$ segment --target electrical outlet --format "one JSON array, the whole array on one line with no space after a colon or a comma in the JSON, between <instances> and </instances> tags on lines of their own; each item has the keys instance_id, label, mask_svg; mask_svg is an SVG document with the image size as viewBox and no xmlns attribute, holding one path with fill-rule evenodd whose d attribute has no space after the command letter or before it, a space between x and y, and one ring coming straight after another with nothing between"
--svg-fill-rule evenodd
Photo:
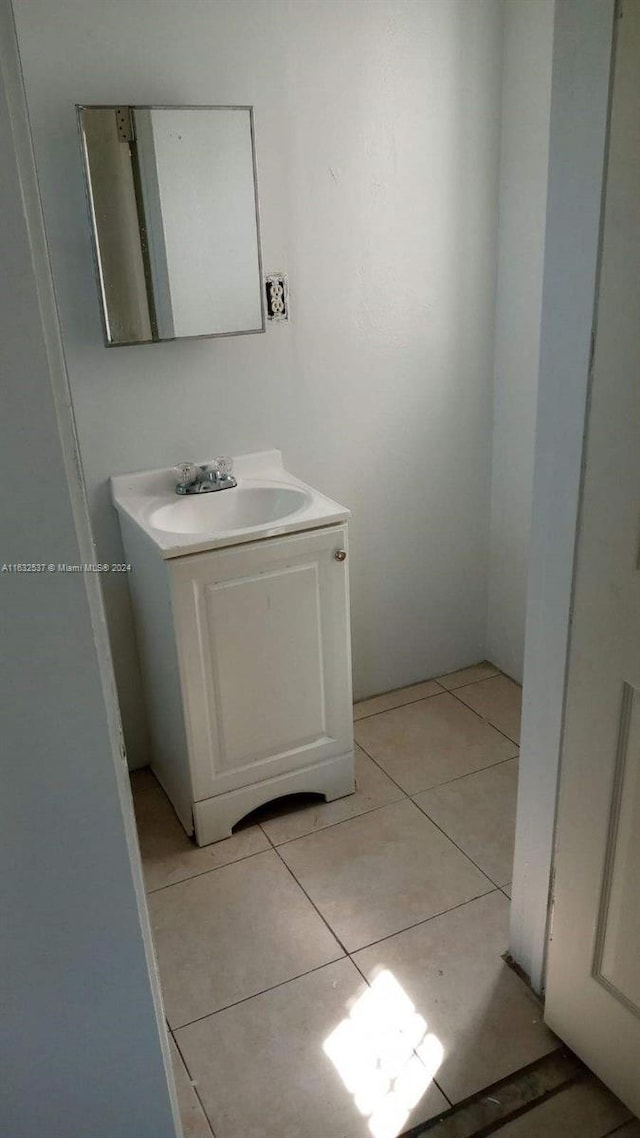
<instances>
[{"instance_id":1,"label":"electrical outlet","mask_svg":"<svg viewBox=\"0 0 640 1138\"><path fill-rule=\"evenodd\" d=\"M269 274L265 279L266 304L267 318L270 321L278 322L289 321L289 304L288 281L286 274L282 273Z\"/></svg>"}]
</instances>

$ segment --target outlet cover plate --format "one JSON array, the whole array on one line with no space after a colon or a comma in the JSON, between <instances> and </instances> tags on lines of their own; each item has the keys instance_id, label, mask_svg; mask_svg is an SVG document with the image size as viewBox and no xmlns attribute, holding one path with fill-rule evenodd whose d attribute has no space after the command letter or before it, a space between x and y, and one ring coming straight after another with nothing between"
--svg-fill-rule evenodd
<instances>
[{"instance_id":1,"label":"outlet cover plate","mask_svg":"<svg viewBox=\"0 0 640 1138\"><path fill-rule=\"evenodd\" d=\"M265 279L266 307L267 319L272 322L284 322L289 320L289 298L288 279L285 273L280 272L267 275Z\"/></svg>"}]
</instances>

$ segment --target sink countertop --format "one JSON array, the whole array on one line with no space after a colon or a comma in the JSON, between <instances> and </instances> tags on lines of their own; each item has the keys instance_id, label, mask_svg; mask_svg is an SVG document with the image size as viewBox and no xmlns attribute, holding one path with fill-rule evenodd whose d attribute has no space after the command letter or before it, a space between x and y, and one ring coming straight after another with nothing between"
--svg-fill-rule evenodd
<instances>
[{"instance_id":1,"label":"sink countertop","mask_svg":"<svg viewBox=\"0 0 640 1138\"><path fill-rule=\"evenodd\" d=\"M235 488L195 495L178 496L175 491L177 476L173 467L111 477L112 500L118 512L133 521L154 544L163 558L168 559L284 534L335 524L347 520L351 515L349 510L307 485L284 469L280 450L272 450L234 457L233 472L239 486ZM254 524L233 524L234 501L226 496L245 491L266 489L274 491L300 491L300 505L289 513ZM175 532L153 523L163 513L180 511L182 502L185 508L185 519L195 513L207 519L204 523L190 528L188 523ZM227 504L216 510L216 499L227 499ZM223 516L217 520L216 512Z\"/></svg>"}]
</instances>

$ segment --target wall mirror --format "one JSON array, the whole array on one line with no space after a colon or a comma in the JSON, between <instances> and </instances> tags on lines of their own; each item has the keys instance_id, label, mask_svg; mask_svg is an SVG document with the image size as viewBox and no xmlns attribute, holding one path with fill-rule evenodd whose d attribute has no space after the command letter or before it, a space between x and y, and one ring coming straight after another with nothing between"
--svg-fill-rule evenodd
<instances>
[{"instance_id":1,"label":"wall mirror","mask_svg":"<svg viewBox=\"0 0 640 1138\"><path fill-rule=\"evenodd\" d=\"M186 337L206 337L265 331L253 120L251 107L77 106L87 194L106 342L108 346L157 342Z\"/></svg>"}]
</instances>

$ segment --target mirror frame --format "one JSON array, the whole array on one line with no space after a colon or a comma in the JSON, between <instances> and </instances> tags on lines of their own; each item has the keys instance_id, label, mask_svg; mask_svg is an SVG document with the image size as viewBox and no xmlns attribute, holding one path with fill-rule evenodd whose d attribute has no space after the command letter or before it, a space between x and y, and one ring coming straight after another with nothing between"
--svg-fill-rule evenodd
<instances>
[{"instance_id":1,"label":"mirror frame","mask_svg":"<svg viewBox=\"0 0 640 1138\"><path fill-rule=\"evenodd\" d=\"M252 105L229 104L225 105L185 104L83 104L75 104L77 125L80 143L85 196L87 204L95 276L97 281L102 322L104 343L105 347L127 347L178 342L182 340L201 340L264 333L266 329L265 290L262 251L255 138L254 109ZM228 332L217 332L143 340L124 341L111 339L105 285L102 269L95 210L91 185L89 157L82 113L89 110L115 110L125 106L130 110L212 110L249 111L249 118L253 174L261 320L261 325L255 328Z\"/></svg>"}]
</instances>

